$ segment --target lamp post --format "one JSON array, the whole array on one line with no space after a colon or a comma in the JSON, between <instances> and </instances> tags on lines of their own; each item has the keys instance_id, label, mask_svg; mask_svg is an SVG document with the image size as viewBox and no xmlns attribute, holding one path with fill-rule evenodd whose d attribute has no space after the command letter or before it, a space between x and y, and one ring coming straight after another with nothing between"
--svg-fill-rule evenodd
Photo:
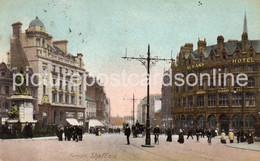
<instances>
[{"instance_id":1,"label":"lamp post","mask_svg":"<svg viewBox=\"0 0 260 161\"><path fill-rule=\"evenodd\" d=\"M127 54L125 57L121 57L124 59L131 60L137 60L141 62L147 69L147 109L146 130L146 134L145 145L141 145L144 147L154 147L151 144L151 138L150 129L151 131L150 122L150 100L149 96L150 90L150 67L151 63L153 66L156 62L161 61L169 61L173 62L173 58L169 59L154 57L150 57L150 46L148 43L148 49L147 56L146 58L140 55L140 57L127 57Z\"/></svg>"}]
</instances>

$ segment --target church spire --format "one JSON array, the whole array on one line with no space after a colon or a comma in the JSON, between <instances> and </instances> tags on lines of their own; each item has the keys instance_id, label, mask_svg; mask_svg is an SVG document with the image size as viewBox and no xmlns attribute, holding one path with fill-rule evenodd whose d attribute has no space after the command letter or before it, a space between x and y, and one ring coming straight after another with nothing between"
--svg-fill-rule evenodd
<instances>
[{"instance_id":1,"label":"church spire","mask_svg":"<svg viewBox=\"0 0 260 161\"><path fill-rule=\"evenodd\" d=\"M247 22L246 13L245 11L244 20L243 33L247 33L248 32L247 29Z\"/></svg>"}]
</instances>

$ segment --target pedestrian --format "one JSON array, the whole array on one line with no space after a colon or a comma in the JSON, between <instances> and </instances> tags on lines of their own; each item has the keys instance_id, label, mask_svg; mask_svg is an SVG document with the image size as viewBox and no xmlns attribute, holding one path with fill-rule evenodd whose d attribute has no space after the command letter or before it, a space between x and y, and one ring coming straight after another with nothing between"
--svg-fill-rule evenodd
<instances>
[{"instance_id":1,"label":"pedestrian","mask_svg":"<svg viewBox=\"0 0 260 161\"><path fill-rule=\"evenodd\" d=\"M169 142L172 142L172 131L169 127L167 130L167 140L165 141Z\"/></svg>"},{"instance_id":2,"label":"pedestrian","mask_svg":"<svg viewBox=\"0 0 260 161\"><path fill-rule=\"evenodd\" d=\"M197 127L196 130L196 134L197 142L199 142L199 139L200 131Z\"/></svg>"},{"instance_id":3,"label":"pedestrian","mask_svg":"<svg viewBox=\"0 0 260 161\"><path fill-rule=\"evenodd\" d=\"M232 129L230 129L229 136L230 143L233 143L234 139L234 134Z\"/></svg>"},{"instance_id":4,"label":"pedestrian","mask_svg":"<svg viewBox=\"0 0 260 161\"><path fill-rule=\"evenodd\" d=\"M222 130L221 137L221 142L222 144L226 144L226 135L224 130Z\"/></svg>"},{"instance_id":5,"label":"pedestrian","mask_svg":"<svg viewBox=\"0 0 260 161\"><path fill-rule=\"evenodd\" d=\"M63 141L62 134L63 136L63 128L60 126L58 130L58 135L59 141Z\"/></svg>"},{"instance_id":6,"label":"pedestrian","mask_svg":"<svg viewBox=\"0 0 260 161\"><path fill-rule=\"evenodd\" d=\"M187 141L190 136L191 136L192 140L193 138L192 132L193 134L192 129L189 128L188 130L187 139Z\"/></svg>"},{"instance_id":7,"label":"pedestrian","mask_svg":"<svg viewBox=\"0 0 260 161\"><path fill-rule=\"evenodd\" d=\"M182 144L184 143L184 135L182 129L180 129L179 135L178 142Z\"/></svg>"},{"instance_id":8,"label":"pedestrian","mask_svg":"<svg viewBox=\"0 0 260 161\"><path fill-rule=\"evenodd\" d=\"M207 133L208 141L208 145L211 145L212 143L211 139L212 141L212 133L210 129L209 129Z\"/></svg>"},{"instance_id":9,"label":"pedestrian","mask_svg":"<svg viewBox=\"0 0 260 161\"><path fill-rule=\"evenodd\" d=\"M254 142L253 136L251 132L249 132L248 135L248 144L253 144Z\"/></svg>"},{"instance_id":10,"label":"pedestrian","mask_svg":"<svg viewBox=\"0 0 260 161\"><path fill-rule=\"evenodd\" d=\"M81 126L79 126L79 132L78 133L79 141L82 141L83 137L83 127Z\"/></svg>"},{"instance_id":11,"label":"pedestrian","mask_svg":"<svg viewBox=\"0 0 260 161\"><path fill-rule=\"evenodd\" d=\"M239 143L240 142L240 138L241 134L240 129L238 129L236 134L237 136L237 143Z\"/></svg>"},{"instance_id":12,"label":"pedestrian","mask_svg":"<svg viewBox=\"0 0 260 161\"><path fill-rule=\"evenodd\" d=\"M154 132L155 137L154 138L155 145L158 141L158 145L159 143L159 139L160 129L158 125L154 128L153 134Z\"/></svg>"},{"instance_id":13,"label":"pedestrian","mask_svg":"<svg viewBox=\"0 0 260 161\"><path fill-rule=\"evenodd\" d=\"M127 138L127 145L130 145L130 140L129 139L131 132L129 125L128 124L126 125L125 134Z\"/></svg>"}]
</instances>

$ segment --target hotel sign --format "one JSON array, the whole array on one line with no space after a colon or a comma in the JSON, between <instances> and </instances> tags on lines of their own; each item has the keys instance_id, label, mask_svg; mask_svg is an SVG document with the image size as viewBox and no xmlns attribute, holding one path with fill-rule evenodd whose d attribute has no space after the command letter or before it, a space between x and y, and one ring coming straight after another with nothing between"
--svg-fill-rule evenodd
<instances>
[{"instance_id":1,"label":"hotel sign","mask_svg":"<svg viewBox=\"0 0 260 161\"><path fill-rule=\"evenodd\" d=\"M248 62L247 63L251 62L255 62L254 61L252 57L248 58L244 58L232 59L232 63L235 64L244 63Z\"/></svg>"},{"instance_id":2,"label":"hotel sign","mask_svg":"<svg viewBox=\"0 0 260 161\"><path fill-rule=\"evenodd\" d=\"M198 63L200 64L196 64L187 66L188 71L189 69L200 68L205 66L204 63Z\"/></svg>"}]
</instances>

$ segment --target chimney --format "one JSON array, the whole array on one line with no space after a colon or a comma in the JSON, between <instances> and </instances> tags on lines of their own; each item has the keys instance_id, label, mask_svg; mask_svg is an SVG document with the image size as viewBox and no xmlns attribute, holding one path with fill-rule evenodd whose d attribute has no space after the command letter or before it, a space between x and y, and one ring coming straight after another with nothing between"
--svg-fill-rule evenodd
<instances>
[{"instance_id":1,"label":"chimney","mask_svg":"<svg viewBox=\"0 0 260 161\"><path fill-rule=\"evenodd\" d=\"M66 54L67 54L67 48L68 40L54 40L53 43L53 45L57 47Z\"/></svg>"},{"instance_id":2,"label":"chimney","mask_svg":"<svg viewBox=\"0 0 260 161\"><path fill-rule=\"evenodd\" d=\"M22 28L21 30L22 26L22 23L21 22L17 22L12 24L13 30L13 37L19 38L21 33L22 33Z\"/></svg>"},{"instance_id":3,"label":"chimney","mask_svg":"<svg viewBox=\"0 0 260 161\"><path fill-rule=\"evenodd\" d=\"M191 43L186 43L184 46L186 51L185 52L185 53L189 53L193 52L193 44Z\"/></svg>"},{"instance_id":4,"label":"chimney","mask_svg":"<svg viewBox=\"0 0 260 161\"><path fill-rule=\"evenodd\" d=\"M198 40L198 44L197 42L198 48L197 47L198 51L198 52L203 51L207 50L206 49L206 39L202 40Z\"/></svg>"},{"instance_id":5,"label":"chimney","mask_svg":"<svg viewBox=\"0 0 260 161\"><path fill-rule=\"evenodd\" d=\"M217 37L217 45L218 51L218 55L220 55L220 54L224 48L224 37L221 35Z\"/></svg>"},{"instance_id":6,"label":"chimney","mask_svg":"<svg viewBox=\"0 0 260 161\"><path fill-rule=\"evenodd\" d=\"M82 67L82 60L83 54L82 53L78 53L77 56L79 60L80 64L80 67Z\"/></svg>"}]
</instances>

